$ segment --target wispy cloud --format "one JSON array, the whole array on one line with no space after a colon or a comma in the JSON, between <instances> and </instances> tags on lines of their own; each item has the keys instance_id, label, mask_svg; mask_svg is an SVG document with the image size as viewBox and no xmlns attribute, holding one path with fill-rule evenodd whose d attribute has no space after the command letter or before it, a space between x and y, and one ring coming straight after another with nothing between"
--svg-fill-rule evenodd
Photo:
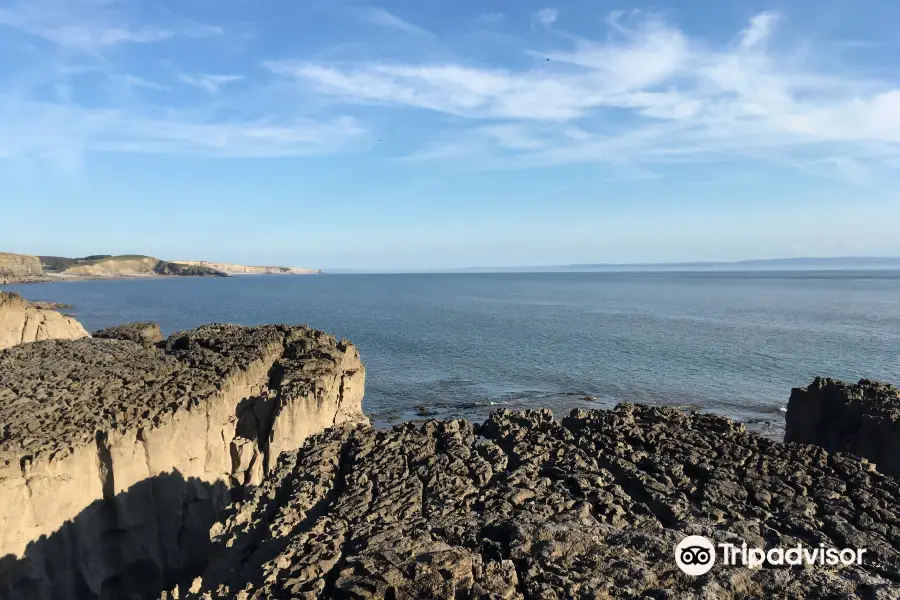
<instances>
[{"instance_id":1,"label":"wispy cloud","mask_svg":"<svg viewBox=\"0 0 900 600\"><path fill-rule=\"evenodd\" d=\"M51 102L24 101L0 95L0 158L42 160L70 170L80 164L88 152L117 152L229 158L299 156L335 152L359 147L367 131L351 117L340 117L317 120L306 118L280 118L234 119L214 118L191 111L163 111L155 112L115 109L92 109Z\"/></svg>"},{"instance_id":2,"label":"wispy cloud","mask_svg":"<svg viewBox=\"0 0 900 600\"><path fill-rule=\"evenodd\" d=\"M113 3L82 0L67 2L63 0L15 0L7 6L0 9L0 27L12 28L26 35L42 39L60 47L88 51L96 51L124 44L144 44L155 43L178 37L202 38L222 34L220 28L183 19L170 19L166 24L146 25Z\"/></svg>"},{"instance_id":3,"label":"wispy cloud","mask_svg":"<svg viewBox=\"0 0 900 600\"><path fill-rule=\"evenodd\" d=\"M487 12L479 15L475 18L475 23L486 24L498 23L506 19L506 15L502 12Z\"/></svg>"},{"instance_id":4,"label":"wispy cloud","mask_svg":"<svg viewBox=\"0 0 900 600\"><path fill-rule=\"evenodd\" d=\"M379 7L354 7L348 11L358 18L369 23L383 27L399 30L412 35L427 37L432 37L432 33L391 13L384 9Z\"/></svg>"},{"instance_id":5,"label":"wispy cloud","mask_svg":"<svg viewBox=\"0 0 900 600\"><path fill-rule=\"evenodd\" d=\"M556 22L559 13L557 9L553 8L544 8L534 13L534 19L538 22L546 26L551 25Z\"/></svg>"},{"instance_id":6,"label":"wispy cloud","mask_svg":"<svg viewBox=\"0 0 900 600\"><path fill-rule=\"evenodd\" d=\"M216 93L225 84L240 81L244 77L240 75L223 75L209 74L191 75L182 73L178 75L178 80L187 85L201 88L210 93Z\"/></svg>"},{"instance_id":7,"label":"wispy cloud","mask_svg":"<svg viewBox=\"0 0 900 600\"><path fill-rule=\"evenodd\" d=\"M245 89L226 98L197 99L159 81L162 74L176 72L177 81L213 93L244 78L240 73L219 74L199 72L161 58L134 64L126 59L119 66L116 47L128 44L163 44L176 38L205 40L223 35L222 28L190 20L168 10L140 7L135 3L100 0L18 0L0 8L0 34L6 34L5 28L55 45L54 52L31 52L35 42L28 38L20 45L25 55L35 57L31 65L9 65L0 92L0 159L45 162L67 171L77 171L92 152L149 153L223 158L301 156L366 148L366 128L354 118L333 113L308 115L285 90L254 91Z\"/></svg>"},{"instance_id":8,"label":"wispy cloud","mask_svg":"<svg viewBox=\"0 0 900 600\"><path fill-rule=\"evenodd\" d=\"M614 13L608 20L611 31L595 40L567 36L568 47L530 52L535 60L533 67L519 70L477 67L459 63L390 63L324 64L300 60L265 63L273 73L303 82L317 93L329 95L342 103L411 107L462 117L474 123L445 143L477 152L456 152L467 157L490 155L492 147L505 164L544 165L576 162L645 163L756 158L824 164L826 158L858 178L861 155L876 166L900 155L900 85L816 67L815 61L770 49L780 15L768 12L759 14L734 35L733 43L718 47L694 38L658 17L636 13ZM437 157L447 154L432 146L417 154Z\"/></svg>"},{"instance_id":9,"label":"wispy cloud","mask_svg":"<svg viewBox=\"0 0 900 600\"><path fill-rule=\"evenodd\" d=\"M777 22L780 18L780 14L773 12L763 12L753 17L750 21L749 25L741 32L740 39L740 43L743 48L751 48L764 42L772 33Z\"/></svg>"},{"instance_id":10,"label":"wispy cloud","mask_svg":"<svg viewBox=\"0 0 900 600\"><path fill-rule=\"evenodd\" d=\"M128 74L121 76L122 82L129 86L160 91L165 91L170 89L169 87L163 84L140 77Z\"/></svg>"}]
</instances>

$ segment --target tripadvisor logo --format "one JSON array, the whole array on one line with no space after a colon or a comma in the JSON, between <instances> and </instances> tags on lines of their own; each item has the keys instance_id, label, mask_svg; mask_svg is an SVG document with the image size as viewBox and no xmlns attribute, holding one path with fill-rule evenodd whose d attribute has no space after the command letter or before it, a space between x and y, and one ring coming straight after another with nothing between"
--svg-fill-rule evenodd
<instances>
[{"instance_id":1,"label":"tripadvisor logo","mask_svg":"<svg viewBox=\"0 0 900 600\"><path fill-rule=\"evenodd\" d=\"M712 567L715 561L715 548L711 541L705 537L701 536L688 536L680 542L675 548L675 558L677 566L685 573L692 576L699 576L708 572Z\"/></svg>"},{"instance_id":2,"label":"tripadvisor logo","mask_svg":"<svg viewBox=\"0 0 900 600\"><path fill-rule=\"evenodd\" d=\"M802 565L834 566L839 565L861 565L863 555L867 549L846 549L827 548L822 545L812 548L799 545L788 548L772 548L767 551L760 548L749 547L744 543L739 546L728 543L719 543L721 562L729 566L745 566L752 569L760 567L764 564L776 566L787 565L793 566ZM692 576L700 576L710 571L716 560L716 547L708 538L701 536L688 536L675 546L675 564L685 573Z\"/></svg>"}]
</instances>

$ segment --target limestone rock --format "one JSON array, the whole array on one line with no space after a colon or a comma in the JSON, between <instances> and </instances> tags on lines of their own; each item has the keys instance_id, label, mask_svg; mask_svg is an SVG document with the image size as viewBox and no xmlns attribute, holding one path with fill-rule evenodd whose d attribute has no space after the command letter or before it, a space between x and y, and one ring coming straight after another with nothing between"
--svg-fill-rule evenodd
<instances>
[{"instance_id":1,"label":"limestone rock","mask_svg":"<svg viewBox=\"0 0 900 600\"><path fill-rule=\"evenodd\" d=\"M43 271L39 258L35 256L0 252L0 284L7 283L14 283L34 281L39 281L42 279Z\"/></svg>"},{"instance_id":2,"label":"limestone rock","mask_svg":"<svg viewBox=\"0 0 900 600\"><path fill-rule=\"evenodd\" d=\"M140 322L121 325L100 330L94 333L93 337L97 338L116 339L132 341L148 345L153 345L160 342L164 339L158 324L150 322Z\"/></svg>"},{"instance_id":3,"label":"limestone rock","mask_svg":"<svg viewBox=\"0 0 900 600\"><path fill-rule=\"evenodd\" d=\"M61 339L72 340L88 336L87 332L80 323L71 317L32 305L17 294L6 292L0 292L0 350L20 344L51 339Z\"/></svg>"},{"instance_id":4,"label":"limestone rock","mask_svg":"<svg viewBox=\"0 0 900 600\"><path fill-rule=\"evenodd\" d=\"M900 598L900 484L861 459L806 445L784 445L746 432L743 426L716 416L638 405L620 405L615 410L575 411L560 423L548 411L496 412L481 426L460 420L402 424L386 431L365 426L336 428L310 439L301 450L283 454L276 467L246 501L231 508L224 522L213 527L213 559L201 579L189 581L163 598L263 600L269 598L323 599L508 598L522 599L621 598L721 599L768 598ZM674 562L674 545L689 534L705 535L714 541L765 547L856 547L868 549L862 566L766 567L755 569L717 564L704 576L683 575Z\"/></svg>"},{"instance_id":5,"label":"limestone rock","mask_svg":"<svg viewBox=\"0 0 900 600\"><path fill-rule=\"evenodd\" d=\"M305 327L212 325L175 335L157 346L120 339L88 338L72 341L51 341L22 345L0 352L0 595L5 599L63 599L123 598L165 588L201 572L206 562L210 527L227 504L261 481L281 451L296 450L308 436L344 422L365 422L361 409L365 373L356 349L349 343Z\"/></svg>"},{"instance_id":6,"label":"limestone rock","mask_svg":"<svg viewBox=\"0 0 900 600\"><path fill-rule=\"evenodd\" d=\"M876 464L880 471L900 477L900 391L894 386L863 380L854 385L826 378L817 378L809 387L793 389L787 408L785 442L813 443L831 452L846 452L865 457Z\"/></svg>"}]
</instances>

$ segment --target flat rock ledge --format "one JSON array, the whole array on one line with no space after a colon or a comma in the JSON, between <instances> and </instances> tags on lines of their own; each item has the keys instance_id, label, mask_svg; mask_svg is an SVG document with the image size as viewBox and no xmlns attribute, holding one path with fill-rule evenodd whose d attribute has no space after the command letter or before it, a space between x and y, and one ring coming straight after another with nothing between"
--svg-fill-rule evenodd
<instances>
[{"instance_id":1,"label":"flat rock ledge","mask_svg":"<svg viewBox=\"0 0 900 600\"><path fill-rule=\"evenodd\" d=\"M0 352L0 598L9 599L148 597L204 569L209 546L209 529L227 505L261 482L283 452L297 449L309 436L339 424L367 422L361 411L365 372L355 346L306 327L210 325L156 342L158 328L146 323L104 332L104 337L46 341L21 345Z\"/></svg>"},{"instance_id":2,"label":"flat rock ledge","mask_svg":"<svg viewBox=\"0 0 900 600\"><path fill-rule=\"evenodd\" d=\"M387 431L365 426L342 426L311 438L300 450L283 454L266 480L212 529L211 562L201 577L161 595L165 598L262 600L267 598L492 599L653 598L657 599L832 598L894 599L900 597L900 490L897 479L877 472L868 460L808 445L778 443L744 431L743 426L713 415L626 404L611 410L577 411L557 422L549 411L497 412L481 425L459 420L401 424ZM803 546L867 549L862 566L768 567L754 569L718 564L699 578L683 574L674 564L674 546L688 534L704 535L713 540L766 548Z\"/></svg>"}]
</instances>

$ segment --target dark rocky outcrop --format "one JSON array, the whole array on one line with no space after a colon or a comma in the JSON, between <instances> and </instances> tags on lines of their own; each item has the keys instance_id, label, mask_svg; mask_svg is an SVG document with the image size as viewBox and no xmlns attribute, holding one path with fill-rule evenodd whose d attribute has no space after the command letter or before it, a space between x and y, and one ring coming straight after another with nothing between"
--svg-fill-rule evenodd
<instances>
[{"instance_id":1,"label":"dark rocky outcrop","mask_svg":"<svg viewBox=\"0 0 900 600\"><path fill-rule=\"evenodd\" d=\"M93 338L117 339L131 341L147 345L153 345L162 341L164 337L158 324L150 322L141 322L122 325L99 330L93 334Z\"/></svg>"},{"instance_id":2,"label":"dark rocky outcrop","mask_svg":"<svg viewBox=\"0 0 900 600\"><path fill-rule=\"evenodd\" d=\"M166 598L347 598L412 599L416 598L555 599L586 598L880 598L900 598L900 484L876 471L866 460L808 445L780 444L746 432L741 425L717 416L625 404L612 411L576 411L559 423L548 411L496 412L481 426L460 420L402 424L386 431L364 426L333 429L310 440L301 450L285 454L260 487L213 529L213 560L202 578L187 583ZM675 567L672 548L687 534L768 548L798 545L867 548L863 566L769 567L758 569L717 565L706 575L690 578Z\"/></svg>"},{"instance_id":3,"label":"dark rocky outcrop","mask_svg":"<svg viewBox=\"0 0 900 600\"><path fill-rule=\"evenodd\" d=\"M74 307L69 304L56 302L38 301L27 301L28 305L36 309L43 310L47 310L70 309Z\"/></svg>"},{"instance_id":4,"label":"dark rocky outcrop","mask_svg":"<svg viewBox=\"0 0 900 600\"><path fill-rule=\"evenodd\" d=\"M159 329L136 325L108 333L110 338L44 341L0 351L0 599L9 600L124 598L139 593L148 598L201 570L206 561L209 528L229 502L260 483L281 452L296 449L309 436L334 425L365 420L361 408L365 372L354 346L307 327L211 325L173 336L154 346L144 341Z\"/></svg>"},{"instance_id":5,"label":"dark rocky outcrop","mask_svg":"<svg viewBox=\"0 0 900 600\"><path fill-rule=\"evenodd\" d=\"M159 275L189 276L228 277L228 274L210 267L162 261L160 261L154 268L154 272Z\"/></svg>"},{"instance_id":6,"label":"dark rocky outcrop","mask_svg":"<svg viewBox=\"0 0 900 600\"><path fill-rule=\"evenodd\" d=\"M787 409L785 441L813 444L820 446L831 452L847 452L864 457L875 463L880 471L891 475L900 476L900 390L893 386L862 380L856 384L848 384L827 378L817 378L809 387L793 389Z\"/></svg>"}]
</instances>

